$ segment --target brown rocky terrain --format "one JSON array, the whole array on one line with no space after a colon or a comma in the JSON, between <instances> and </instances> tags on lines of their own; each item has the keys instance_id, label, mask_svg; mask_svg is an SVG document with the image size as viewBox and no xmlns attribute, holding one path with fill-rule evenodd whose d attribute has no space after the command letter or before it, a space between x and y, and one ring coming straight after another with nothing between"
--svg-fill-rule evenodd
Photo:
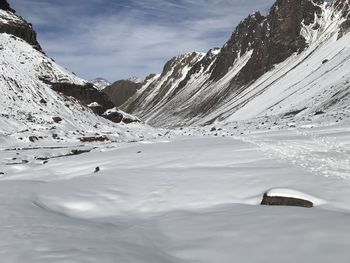
<instances>
[{"instance_id":1,"label":"brown rocky terrain","mask_svg":"<svg viewBox=\"0 0 350 263\"><path fill-rule=\"evenodd\" d=\"M128 80L120 80L103 89L103 93L105 93L110 99L114 104L117 107L121 106L124 103L130 98L142 87L142 83L136 83L132 81Z\"/></svg>"}]
</instances>

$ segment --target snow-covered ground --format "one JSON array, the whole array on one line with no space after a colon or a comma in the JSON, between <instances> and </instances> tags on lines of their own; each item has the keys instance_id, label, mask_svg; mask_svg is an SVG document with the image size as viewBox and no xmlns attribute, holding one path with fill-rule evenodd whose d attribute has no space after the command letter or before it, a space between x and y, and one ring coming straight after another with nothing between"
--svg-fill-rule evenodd
<instances>
[{"instance_id":1,"label":"snow-covered ground","mask_svg":"<svg viewBox=\"0 0 350 263\"><path fill-rule=\"evenodd\" d=\"M155 138L132 143L98 143L52 149L1 149L0 154L0 189L0 256L3 262L104 262L142 263L217 262L348 262L350 239L350 181L350 122L344 121L327 125L289 127L249 131L233 125L216 128L185 128L160 134ZM264 207L259 205L263 195L267 190L271 194L293 195L310 198L316 206L310 209L289 207ZM37 157L55 157L73 149L90 149L89 153L45 160Z\"/></svg>"}]
</instances>

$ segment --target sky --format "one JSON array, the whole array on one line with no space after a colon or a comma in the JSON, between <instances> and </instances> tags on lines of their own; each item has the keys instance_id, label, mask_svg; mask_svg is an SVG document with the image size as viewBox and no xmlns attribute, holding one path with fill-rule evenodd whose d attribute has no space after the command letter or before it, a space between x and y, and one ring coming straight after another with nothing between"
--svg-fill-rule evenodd
<instances>
[{"instance_id":1,"label":"sky","mask_svg":"<svg viewBox=\"0 0 350 263\"><path fill-rule=\"evenodd\" d=\"M132 76L144 77L151 73L160 73L166 61L179 54L195 51L205 52L214 47L222 47L229 38L237 24L250 13L258 10L266 14L274 0L8 0L17 13L32 23L38 34L39 41L45 52L57 62L87 80L102 77L110 81L128 78Z\"/></svg>"}]
</instances>

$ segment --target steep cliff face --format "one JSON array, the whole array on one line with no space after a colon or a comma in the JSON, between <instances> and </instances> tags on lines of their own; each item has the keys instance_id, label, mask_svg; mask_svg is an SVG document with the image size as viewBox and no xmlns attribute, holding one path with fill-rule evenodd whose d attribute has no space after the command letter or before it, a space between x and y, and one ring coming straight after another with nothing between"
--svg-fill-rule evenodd
<instances>
[{"instance_id":1,"label":"steep cliff face","mask_svg":"<svg viewBox=\"0 0 350 263\"><path fill-rule=\"evenodd\" d=\"M237 58L238 54L244 54L250 50L253 50L252 57L232 81L233 88L248 84L256 79L271 69L274 65L283 61L296 52L301 53L307 46L305 39L300 34L303 22L307 26L314 22L315 16L319 16L321 12L319 5L321 1L299 0L278 0L272 7L267 17L263 17L259 12L250 16L240 24L224 47L219 57L215 63L211 79L218 80L224 76Z\"/></svg>"},{"instance_id":2,"label":"steep cliff face","mask_svg":"<svg viewBox=\"0 0 350 263\"><path fill-rule=\"evenodd\" d=\"M272 108L297 94L295 87L307 82L305 70L309 70L308 74L316 74L315 70L309 67L310 59L319 59L313 66L318 69L321 64L325 70L331 63L327 64L329 54L322 53L321 49L333 42L334 50L341 47L341 56L347 56L348 49L341 37L347 36L349 19L349 0L339 0L330 5L320 0L277 0L265 17L258 12L249 16L239 24L226 44L220 49L215 49L200 57L180 80L171 76L165 81L171 85L164 86L164 73L159 77L145 84L137 94L121 107L126 110L138 116L154 125L171 125L202 124L227 119L246 106L251 101L272 90L280 93L282 88L286 91L295 89L295 93L284 92L285 98L279 97L279 101L273 98L273 93L270 100L265 100L264 110L258 113L250 108L251 114L247 114L251 117L261 114L273 114L278 113L267 109ZM317 104L315 100L316 94L321 93L330 95L334 90L330 85L318 89L312 85L313 92L308 99L312 100L312 104ZM298 104L291 103L282 107L278 112L289 111ZM261 109L261 102L255 107ZM172 65L170 60L165 67ZM299 89L308 89L306 85ZM333 78L335 84L339 79ZM292 75L299 70L300 74ZM293 75L294 81L288 78ZM325 96L322 100L330 99ZM299 102L300 98L293 98Z\"/></svg>"}]
</instances>

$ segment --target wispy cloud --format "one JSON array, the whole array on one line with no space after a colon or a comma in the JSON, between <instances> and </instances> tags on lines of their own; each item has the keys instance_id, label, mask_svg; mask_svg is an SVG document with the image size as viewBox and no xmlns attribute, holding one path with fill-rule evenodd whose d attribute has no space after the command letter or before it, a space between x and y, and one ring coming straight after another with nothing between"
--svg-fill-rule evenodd
<instances>
[{"instance_id":1,"label":"wispy cloud","mask_svg":"<svg viewBox=\"0 0 350 263\"><path fill-rule=\"evenodd\" d=\"M239 21L253 11L260 10L264 12L271 6L274 0L130 0L62 0L58 1L44 0L10 0L13 7L23 16L33 23L39 34L39 40L47 53L57 61L84 78L89 79L101 76L111 80L126 78L132 75L144 76L150 73L161 71L164 64L171 57L181 53L193 51L206 51L210 48L223 45Z\"/></svg>"}]
</instances>

